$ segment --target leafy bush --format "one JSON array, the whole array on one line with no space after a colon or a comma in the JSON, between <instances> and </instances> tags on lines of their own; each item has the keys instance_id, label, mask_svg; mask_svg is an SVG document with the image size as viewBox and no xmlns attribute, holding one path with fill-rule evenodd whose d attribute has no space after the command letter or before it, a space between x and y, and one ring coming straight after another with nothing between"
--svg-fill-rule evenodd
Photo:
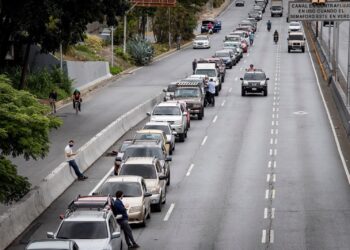
<instances>
[{"instance_id":1,"label":"leafy bush","mask_svg":"<svg viewBox=\"0 0 350 250\"><path fill-rule=\"evenodd\" d=\"M122 68L117 66L110 66L110 72L112 75L116 75L120 73L121 71L122 73Z\"/></svg>"},{"instance_id":2,"label":"leafy bush","mask_svg":"<svg viewBox=\"0 0 350 250\"><path fill-rule=\"evenodd\" d=\"M92 48L96 52L101 50L104 44L102 39L99 37L95 35L90 35L88 34L86 38L85 40L84 38L84 43L90 48Z\"/></svg>"},{"instance_id":3,"label":"leafy bush","mask_svg":"<svg viewBox=\"0 0 350 250\"><path fill-rule=\"evenodd\" d=\"M123 50L123 48L121 47L117 47L114 51L115 54L119 57L126 61L130 61L130 55L128 53L124 53Z\"/></svg>"},{"instance_id":4,"label":"leafy bush","mask_svg":"<svg viewBox=\"0 0 350 250\"><path fill-rule=\"evenodd\" d=\"M136 37L134 38L129 40L127 44L127 51L130 55L134 61L136 65L144 65L149 64L152 60L154 53L154 49L151 43L148 41L140 37Z\"/></svg>"}]
</instances>

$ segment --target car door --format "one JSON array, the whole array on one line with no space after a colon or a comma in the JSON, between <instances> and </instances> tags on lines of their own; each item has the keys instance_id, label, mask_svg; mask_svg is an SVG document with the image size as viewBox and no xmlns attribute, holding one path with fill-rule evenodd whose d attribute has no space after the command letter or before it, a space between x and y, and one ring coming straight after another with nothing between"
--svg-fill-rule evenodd
<instances>
[{"instance_id":1,"label":"car door","mask_svg":"<svg viewBox=\"0 0 350 250\"><path fill-rule=\"evenodd\" d=\"M156 163L156 169L159 177L159 175L166 175L165 171L166 170L162 168L160 163L158 160ZM162 189L163 191L164 189L164 196L166 192L166 179L164 180L159 180L160 186Z\"/></svg>"},{"instance_id":2,"label":"car door","mask_svg":"<svg viewBox=\"0 0 350 250\"><path fill-rule=\"evenodd\" d=\"M180 110L182 122L182 125L185 131L187 128L187 117L186 117L184 108L181 104L180 106Z\"/></svg>"},{"instance_id":3,"label":"car door","mask_svg":"<svg viewBox=\"0 0 350 250\"><path fill-rule=\"evenodd\" d=\"M146 209L147 210L146 212L147 214L150 213L150 209L151 201L150 197L144 197L143 200L143 205ZM142 180L141 182L143 193L144 194L148 192L146 185L143 179Z\"/></svg>"},{"instance_id":4,"label":"car door","mask_svg":"<svg viewBox=\"0 0 350 250\"><path fill-rule=\"evenodd\" d=\"M111 247L111 249L116 250L116 249L120 249L121 241L121 237L113 239L112 238L112 234L115 232L120 232L119 226L118 225L114 217L111 215L108 220L109 231L110 235L110 241L109 243Z\"/></svg>"}]
</instances>

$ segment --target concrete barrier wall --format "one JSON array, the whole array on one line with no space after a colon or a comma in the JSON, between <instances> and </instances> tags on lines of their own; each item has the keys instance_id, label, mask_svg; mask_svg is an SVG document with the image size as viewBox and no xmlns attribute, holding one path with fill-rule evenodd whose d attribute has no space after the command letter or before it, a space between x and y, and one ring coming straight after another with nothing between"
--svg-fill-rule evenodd
<instances>
[{"instance_id":1,"label":"concrete barrier wall","mask_svg":"<svg viewBox=\"0 0 350 250\"><path fill-rule=\"evenodd\" d=\"M76 177L73 171L65 161L56 168L36 187L19 202L12 207L4 214L0 218L0 233L1 237L0 244L0 249L4 249L14 240L56 199L75 181ZM151 111L154 105L162 101L163 95L161 92L155 97L139 105L117 119L100 132L85 144L78 150L78 154L76 160L81 170L85 171L107 150L121 137L130 129L147 117L146 112Z\"/></svg>"},{"instance_id":2,"label":"concrete barrier wall","mask_svg":"<svg viewBox=\"0 0 350 250\"><path fill-rule=\"evenodd\" d=\"M103 80L107 77L111 77L110 71L109 70L109 66L108 62L102 61L89 61L85 62L79 61L66 61L65 69L69 77L74 80L73 85L73 86L78 87L79 87L88 83L93 84L94 82Z\"/></svg>"}]
</instances>

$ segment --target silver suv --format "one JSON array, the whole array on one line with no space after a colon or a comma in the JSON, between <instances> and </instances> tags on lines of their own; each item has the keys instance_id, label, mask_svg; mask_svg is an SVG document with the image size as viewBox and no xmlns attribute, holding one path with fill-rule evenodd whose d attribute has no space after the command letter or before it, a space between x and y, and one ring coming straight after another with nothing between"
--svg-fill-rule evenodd
<instances>
[{"instance_id":1,"label":"silver suv","mask_svg":"<svg viewBox=\"0 0 350 250\"><path fill-rule=\"evenodd\" d=\"M288 53L292 52L290 51L293 50L301 50L302 53L306 52L305 51L305 38L303 32L299 31L297 32L289 32L288 39L287 37L288 43Z\"/></svg>"},{"instance_id":2,"label":"silver suv","mask_svg":"<svg viewBox=\"0 0 350 250\"><path fill-rule=\"evenodd\" d=\"M112 211L110 206L112 201L110 196L78 196L69 206L64 215L56 233L50 232L46 233L48 238L61 239L69 239L74 240L80 249L95 250L102 249L100 250L109 249L115 250L118 249L122 249L123 245L120 228Z\"/></svg>"},{"instance_id":3,"label":"silver suv","mask_svg":"<svg viewBox=\"0 0 350 250\"><path fill-rule=\"evenodd\" d=\"M173 130L176 132L176 136L178 136L180 141L184 143L186 136L187 138L187 111L183 110L180 104L181 103L173 102L163 102L157 105L156 105L152 112L148 112L147 115L151 116L150 121L153 122L168 122Z\"/></svg>"}]
</instances>

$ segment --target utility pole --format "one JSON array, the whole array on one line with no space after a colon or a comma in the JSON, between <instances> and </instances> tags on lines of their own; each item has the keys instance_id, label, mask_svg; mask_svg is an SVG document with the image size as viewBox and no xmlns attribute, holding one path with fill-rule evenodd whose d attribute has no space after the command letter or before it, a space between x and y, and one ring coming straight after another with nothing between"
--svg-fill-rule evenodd
<instances>
[{"instance_id":1,"label":"utility pole","mask_svg":"<svg viewBox=\"0 0 350 250\"><path fill-rule=\"evenodd\" d=\"M337 46L339 42L339 31L338 33L339 27L338 29L339 24L336 20L334 23L333 36L333 43L332 60L332 68L333 66L332 72L335 82L337 78L337 57L336 59L337 53Z\"/></svg>"},{"instance_id":2,"label":"utility pole","mask_svg":"<svg viewBox=\"0 0 350 250\"><path fill-rule=\"evenodd\" d=\"M328 62L331 67L331 22L329 22L328 25Z\"/></svg>"},{"instance_id":3,"label":"utility pole","mask_svg":"<svg viewBox=\"0 0 350 250\"><path fill-rule=\"evenodd\" d=\"M62 40L60 43L60 48L59 46L60 52L60 69L63 73L63 53L62 44Z\"/></svg>"},{"instance_id":4,"label":"utility pole","mask_svg":"<svg viewBox=\"0 0 350 250\"><path fill-rule=\"evenodd\" d=\"M169 47L169 51L171 48L171 21L170 6L168 9L168 37Z\"/></svg>"},{"instance_id":5,"label":"utility pole","mask_svg":"<svg viewBox=\"0 0 350 250\"><path fill-rule=\"evenodd\" d=\"M114 26L112 26L111 29L111 56L112 54L111 65L113 68L114 64Z\"/></svg>"}]
</instances>

